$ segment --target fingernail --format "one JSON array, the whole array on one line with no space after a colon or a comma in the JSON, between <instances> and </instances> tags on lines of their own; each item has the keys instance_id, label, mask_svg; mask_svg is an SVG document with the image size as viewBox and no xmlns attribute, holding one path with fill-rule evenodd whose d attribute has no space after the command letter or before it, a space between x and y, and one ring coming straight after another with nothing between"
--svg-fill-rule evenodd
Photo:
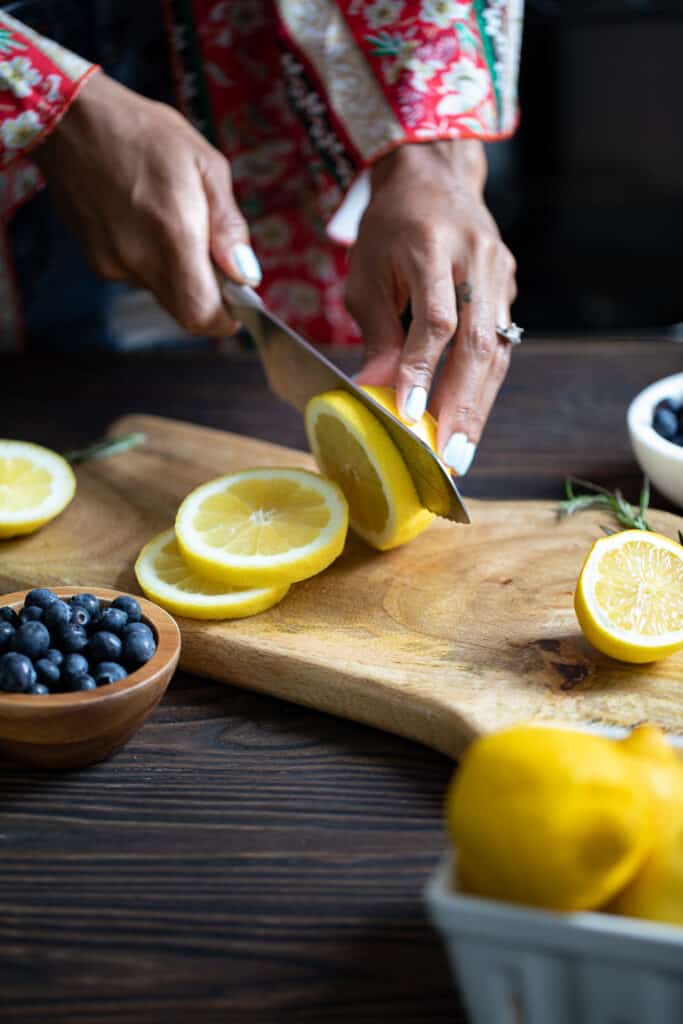
<instances>
[{"instance_id":1,"label":"fingernail","mask_svg":"<svg viewBox=\"0 0 683 1024\"><path fill-rule=\"evenodd\" d=\"M427 390L421 386L412 386L404 404L404 414L405 418L413 422L417 422L421 420L426 408L428 395Z\"/></svg>"},{"instance_id":2,"label":"fingernail","mask_svg":"<svg viewBox=\"0 0 683 1024\"><path fill-rule=\"evenodd\" d=\"M454 433L450 438L445 447L442 454L443 461L460 476L465 475L469 468L473 460L477 447L474 443L469 441L464 433Z\"/></svg>"},{"instance_id":3,"label":"fingernail","mask_svg":"<svg viewBox=\"0 0 683 1024\"><path fill-rule=\"evenodd\" d=\"M244 243L236 243L231 250L231 256L234 263L239 272L251 286L257 286L261 283L262 277L261 269L257 258L252 248L248 245Z\"/></svg>"}]
</instances>

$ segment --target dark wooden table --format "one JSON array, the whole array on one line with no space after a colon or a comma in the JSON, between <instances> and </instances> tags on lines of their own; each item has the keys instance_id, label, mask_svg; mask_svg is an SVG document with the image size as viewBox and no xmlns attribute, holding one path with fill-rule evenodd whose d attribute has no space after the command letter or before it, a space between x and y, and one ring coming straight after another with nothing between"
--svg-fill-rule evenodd
<instances>
[{"instance_id":1,"label":"dark wooden table","mask_svg":"<svg viewBox=\"0 0 683 1024\"><path fill-rule=\"evenodd\" d=\"M107 763L61 777L0 764L0 1022L155 1024L196 1021L235 1024L386 1024L454 1024L463 1020L442 951L424 916L420 889L446 843L441 821L442 799L454 766L447 759L411 742L272 699L178 673L159 709L126 748ZM683 368L683 345L615 340L607 342L529 341L514 354L511 371L463 491L476 496L559 498L566 472L623 488L635 499L640 480L623 425L627 402L645 384ZM268 395L254 356L197 350L68 360L27 358L0 361L0 436L29 439L64 450L101 435L110 421L126 412L155 412L303 447L304 433L298 416Z\"/></svg>"}]
</instances>

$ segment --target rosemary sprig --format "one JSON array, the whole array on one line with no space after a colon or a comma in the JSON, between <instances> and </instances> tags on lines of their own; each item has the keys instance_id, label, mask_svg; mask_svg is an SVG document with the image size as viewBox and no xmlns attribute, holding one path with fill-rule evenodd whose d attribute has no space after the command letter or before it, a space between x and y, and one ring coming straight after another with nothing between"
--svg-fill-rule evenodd
<instances>
[{"instance_id":1,"label":"rosemary sprig","mask_svg":"<svg viewBox=\"0 0 683 1024\"><path fill-rule=\"evenodd\" d=\"M568 477L565 481L566 499L560 503L558 510L561 517L591 508L604 509L613 515L622 528L649 531L653 530L646 519L646 514L650 498L650 490L648 478L644 478L638 506L632 506L625 500L619 488L612 492L603 487L575 477ZM581 487L591 492L587 494L575 494L574 485ZM614 532L603 527L606 533Z\"/></svg>"},{"instance_id":2,"label":"rosemary sprig","mask_svg":"<svg viewBox=\"0 0 683 1024\"><path fill-rule=\"evenodd\" d=\"M63 453L63 457L71 464L77 464L90 459L102 458L128 451L144 443L146 439L146 434L139 432L135 432L113 438L105 438L84 448Z\"/></svg>"}]
</instances>

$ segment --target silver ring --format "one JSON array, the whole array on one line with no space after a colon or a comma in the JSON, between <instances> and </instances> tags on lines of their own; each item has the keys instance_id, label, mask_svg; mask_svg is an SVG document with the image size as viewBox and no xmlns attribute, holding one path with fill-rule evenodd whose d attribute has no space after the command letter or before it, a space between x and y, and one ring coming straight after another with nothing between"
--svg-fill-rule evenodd
<instances>
[{"instance_id":1,"label":"silver ring","mask_svg":"<svg viewBox=\"0 0 683 1024\"><path fill-rule=\"evenodd\" d=\"M524 329L512 322L508 327L497 326L496 329L497 334L507 341L512 346L516 346L522 343L522 336Z\"/></svg>"}]
</instances>

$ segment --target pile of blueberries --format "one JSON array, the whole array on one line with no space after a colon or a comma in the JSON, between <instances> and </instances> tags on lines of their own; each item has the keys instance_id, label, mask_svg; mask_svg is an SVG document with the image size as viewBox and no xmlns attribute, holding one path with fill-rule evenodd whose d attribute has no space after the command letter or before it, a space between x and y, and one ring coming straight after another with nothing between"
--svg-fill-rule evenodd
<instances>
[{"instance_id":1,"label":"pile of blueberries","mask_svg":"<svg viewBox=\"0 0 683 1024\"><path fill-rule=\"evenodd\" d=\"M88 593L79 593L67 599L61 599L49 589L39 588L28 592L23 607L18 613L10 607L0 607L0 691L40 695L63 692L95 690L98 686L114 683L148 662L157 650L153 631L143 622L139 602L129 595L118 596L109 606L103 606L97 597Z\"/></svg>"},{"instance_id":2,"label":"pile of blueberries","mask_svg":"<svg viewBox=\"0 0 683 1024\"><path fill-rule=\"evenodd\" d=\"M683 447L683 401L677 402L671 398L666 398L658 402L654 410L652 427L663 438L678 446Z\"/></svg>"}]
</instances>

